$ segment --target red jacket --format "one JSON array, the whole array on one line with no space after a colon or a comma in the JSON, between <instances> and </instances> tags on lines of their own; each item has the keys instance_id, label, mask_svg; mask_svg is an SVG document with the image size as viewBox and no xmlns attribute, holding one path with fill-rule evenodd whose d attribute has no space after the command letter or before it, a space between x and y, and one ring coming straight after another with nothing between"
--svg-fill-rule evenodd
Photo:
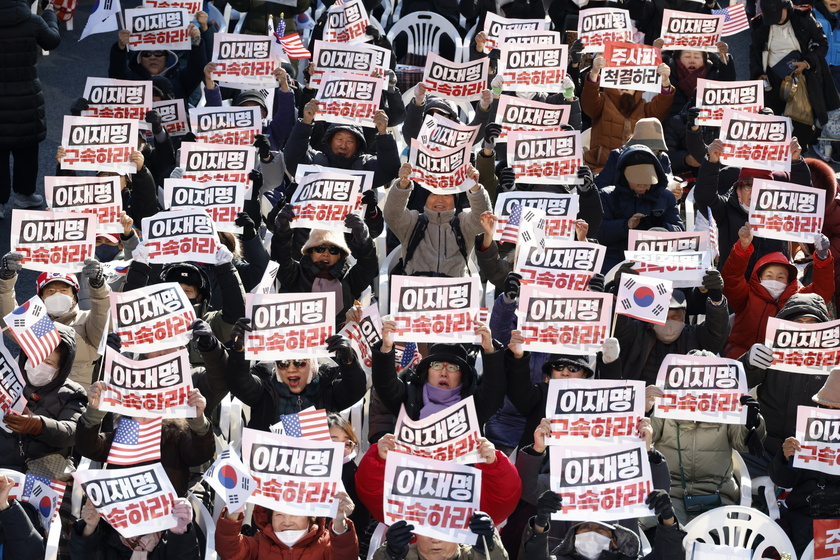
<instances>
[{"instance_id":1,"label":"red jacket","mask_svg":"<svg viewBox=\"0 0 840 560\"><path fill-rule=\"evenodd\" d=\"M495 525L501 524L515 509L520 499L522 484L516 468L502 452L496 450L496 461L491 464L478 463L473 466L482 471L482 489L479 509L491 516ZM385 473L385 461L381 459L378 453L378 446L373 444L363 458L356 473L356 489L358 497L370 512L372 517L380 522L384 522L383 502Z\"/></svg>"},{"instance_id":2,"label":"red jacket","mask_svg":"<svg viewBox=\"0 0 840 560\"><path fill-rule=\"evenodd\" d=\"M215 543L216 549L222 560L309 560L358 560L359 548L356 532L351 521L346 519L347 531L337 536L331 529L327 531L325 518L317 518L306 535L291 547L280 542L271 527L270 519L271 511L261 506L255 506L252 523L261 530L252 538L241 534L242 515L238 521L232 521L226 518L227 508L223 510L216 524Z\"/></svg>"},{"instance_id":3,"label":"red jacket","mask_svg":"<svg viewBox=\"0 0 840 560\"><path fill-rule=\"evenodd\" d=\"M723 292L735 314L734 322L725 352L727 357L736 359L745 353L756 342L763 342L768 318L775 316L794 293L815 293L828 302L834 293L834 262L830 252L826 260L814 259L813 280L811 285L802 287L796 278L797 270L781 252L775 252L764 256L756 263L748 283L745 279L746 268L754 249L751 244L746 250L741 247L740 240L736 242L722 270L724 285ZM757 272L766 265L776 262L787 267L792 280L777 301L772 298L768 292L760 283Z\"/></svg>"}]
</instances>

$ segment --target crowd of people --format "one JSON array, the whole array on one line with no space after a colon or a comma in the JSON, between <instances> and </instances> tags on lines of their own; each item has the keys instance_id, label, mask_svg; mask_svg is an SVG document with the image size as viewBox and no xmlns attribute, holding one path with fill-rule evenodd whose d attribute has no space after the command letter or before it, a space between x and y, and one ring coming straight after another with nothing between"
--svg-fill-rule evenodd
<instances>
[{"instance_id":1,"label":"crowd of people","mask_svg":"<svg viewBox=\"0 0 840 560\"><path fill-rule=\"evenodd\" d=\"M580 8L603 7L630 12L639 42L659 47L663 9L710 15L719 0L696 1L401 0L401 14L429 11L445 16L467 38L468 60L490 57L487 87L468 113L478 132L465 178L475 185L456 194L433 193L415 180L407 149L429 115L461 123L464 107L427 90L427 83L397 64L424 65L372 25L366 29L366 41L393 51L392 64L377 74L388 81L370 127L328 122L309 81L315 69L304 60L276 66L274 95L219 86L213 79L213 34L236 24L220 20L224 0L215 0L195 15L188 52L128 50L129 31L116 32L106 77L152 82L155 101L181 98L188 105L259 107L264 125L254 144L258 164L250 173L253 194L236 217L242 234L221 233L214 263L183 262L164 266L151 262L138 226L161 210L164 180L183 176L177 153L184 138L170 135L158 111L148 110L144 119L150 130L130 156L137 172L119 175L123 209L121 234L98 234L95 254L77 275L59 270L40 273L35 288L61 337L50 356L33 367L24 351L18 356L27 408L5 414L0 438L0 537L0 558L40 558L47 538L32 503L8 498L15 485L9 470L67 482L59 556L73 558L203 559L206 539L188 495L213 508L213 492L200 476L216 457L225 419L219 404L229 396L248 406L247 428L268 431L282 416L313 408L326 410L331 440L344 444L343 484L333 518L294 515L260 506L215 510L215 549L221 559L271 558L411 560L573 558L682 558L686 524L700 513L740 502L732 452L742 454L752 476L769 476L778 487L790 489L781 520L799 555L813 538L813 519L840 518L840 477L794 467L797 406L840 408L840 369L815 376L778 370L764 337L770 317L811 325L835 320L840 261L837 176L829 165L840 128L840 2L824 0L809 5L783 0L749 1L749 75L736 75L734 54L723 41L713 51L662 50L659 93L600 87L607 60L603 53L585 54L574 32ZM664 325L615 314L613 331L596 356L526 351L516 312L524 280L515 265L513 244L494 241L496 198L511 191L561 193L579 198L573 238L605 247L604 267L592 275L585 290L616 295L622 279L639 273L624 257L630 231L673 232L715 227L720 253L697 287L674 290ZM133 419L102 410L102 351L121 353L121 341L108 324L111 295L162 282L179 283L195 312L188 349L195 417L163 420L159 460L179 498L172 508L177 527L131 538L120 535L87 500L76 517L71 513L72 471L82 458L105 464L120 423ZM331 361L297 357L264 363L245 359L246 294L258 286L270 261L277 262L276 292L335 294L336 330L362 319L362 296L369 287L377 299L379 269L391 251L399 251L398 275L458 278L478 274L496 296L487 322L475 321L476 344L419 344L420 359L407 362L397 350L395 321L385 315L368 377L349 338L339 334L325 340ZM558 379L635 380L646 384L647 410L636 431L646 447L653 480L648 519L549 521L564 505L551 486L546 409L549 381ZM470 543L425 537L406 519L382 529L386 457L396 449L394 427L401 409L410 420L421 420L473 396L480 432L481 502L469 520ZM46 138L44 101L36 68L38 50L60 46L59 21L50 2L33 13L25 0L0 0L0 214L14 193L15 208L44 209L44 198L36 192L39 143ZM785 114L785 76L804 77L813 120L794 120L789 173L724 166L720 130L697 121L696 80L764 80L766 114ZM569 129L589 134L577 185L533 184L518 178L508 162L496 108L501 93L569 108ZM742 362L751 393L740 397L746 419L742 425L658 418L656 374L670 355L731 358ZM497 71L498 50L487 48L486 15L544 19L570 39L567 78L553 93L510 91ZM811 244L755 236L747 217L755 179L782 181L825 191L824 228ZM363 192L361 213L346 214L345 230L297 228L291 198L299 165L373 172L373 188ZM310 39L321 38L331 2L230 0L242 18L241 33L267 34L270 17L293 34L302 14L318 15ZM6 316L23 303L15 292L25 258L13 250L0 259L0 315ZM371 16L389 15L387 2L363 0ZM364 422L351 421L347 411L363 401ZM90 103L80 96L67 113L80 116ZM61 167L67 152L58 147L56 175L73 174ZM130 264L125 276L108 273L120 260ZM640 533L653 545L643 553ZM768 509L758 495L753 507Z\"/></svg>"}]
</instances>

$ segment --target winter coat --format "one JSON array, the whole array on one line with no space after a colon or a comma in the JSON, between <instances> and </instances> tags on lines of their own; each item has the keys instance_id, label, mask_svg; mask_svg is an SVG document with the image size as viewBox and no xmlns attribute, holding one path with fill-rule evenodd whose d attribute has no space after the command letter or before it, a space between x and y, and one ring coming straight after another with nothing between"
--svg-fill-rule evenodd
<instances>
[{"instance_id":1,"label":"winter coat","mask_svg":"<svg viewBox=\"0 0 840 560\"><path fill-rule=\"evenodd\" d=\"M200 44L191 46L186 67L181 68L179 58L173 51L165 51L167 55L166 67L159 75L168 79L172 85L174 98L188 99L204 79L204 67L208 62L204 43L211 40L210 32L204 32ZM145 81L151 80L152 76L140 63L142 51L132 51L120 49L118 43L114 43L111 48L108 77L114 79Z\"/></svg>"},{"instance_id":2,"label":"winter coat","mask_svg":"<svg viewBox=\"0 0 840 560\"><path fill-rule=\"evenodd\" d=\"M493 535L494 546L487 556L484 552L484 546L480 538L476 545L459 544L454 554L445 560L508 560L508 556L500 539L497 533ZM426 560L420 554L416 543L409 544L409 550L403 560ZM373 556L373 560L391 560L392 556L387 552L387 543L383 543L376 551Z\"/></svg>"},{"instance_id":3,"label":"winter coat","mask_svg":"<svg viewBox=\"0 0 840 560\"><path fill-rule=\"evenodd\" d=\"M271 511L259 505L254 507L253 520L255 528L259 529L255 536L246 536L241 534L242 516L235 522L227 518L227 508L223 509L222 513L217 522L215 545L221 559L229 560L357 560L359 555L359 547L353 523L349 519L345 521L347 527L345 533L335 534L331 523L328 531L326 518L317 517L307 533L290 548L278 539L271 525Z\"/></svg>"},{"instance_id":4,"label":"winter coat","mask_svg":"<svg viewBox=\"0 0 840 560\"><path fill-rule=\"evenodd\" d=\"M644 43L652 46L654 40L660 37L664 10L669 9L684 12L704 14L711 14L711 8L719 8L718 2L702 3L691 0L627 0L625 5L632 19L638 22L638 29L645 34Z\"/></svg>"},{"instance_id":5,"label":"winter coat","mask_svg":"<svg viewBox=\"0 0 840 560\"><path fill-rule=\"evenodd\" d=\"M86 522L82 519L78 519L72 524L69 546L71 560L130 560L134 552L121 542L119 533L102 518L93 534L86 537L82 535ZM200 550L195 524L190 524L184 534L175 534L168 530L163 532L157 546L147 556L148 560L201 560L203 551Z\"/></svg>"},{"instance_id":6,"label":"winter coat","mask_svg":"<svg viewBox=\"0 0 840 560\"><path fill-rule=\"evenodd\" d=\"M244 21L240 33L254 35L264 35L275 30L268 30L269 16L273 16L273 21L275 25L279 24L282 13L286 24L286 34L296 31L296 21L295 16L308 10L311 0L297 0L296 5L281 4L265 0L232 0L229 5L243 14Z\"/></svg>"},{"instance_id":7,"label":"winter coat","mask_svg":"<svg viewBox=\"0 0 840 560\"><path fill-rule=\"evenodd\" d=\"M784 453L779 449L775 456L770 462L768 470L772 481L781 488L789 488L790 491L785 499L785 504L788 510L796 512L803 515L810 516L810 502L811 496L820 485L825 486L829 492L837 492L840 485L840 476L827 474L813 470L794 467L789 460L784 457ZM836 503L832 504L836 508Z\"/></svg>"},{"instance_id":8,"label":"winter coat","mask_svg":"<svg viewBox=\"0 0 840 560\"><path fill-rule=\"evenodd\" d=\"M33 507L25 508L17 499L11 499L7 509L0 511L0 549L2 549L2 558L13 559L34 559L44 557L46 539L35 529L40 527L40 521Z\"/></svg>"},{"instance_id":9,"label":"winter coat","mask_svg":"<svg viewBox=\"0 0 840 560\"><path fill-rule=\"evenodd\" d=\"M670 231L680 231L684 229L675 197L667 188L668 179L658 159L648 147L641 145L634 145L627 148L618 159L618 183L601 191L601 198L604 215L597 237L600 243L607 247L602 271L608 271L624 259L624 253L628 244L628 221L636 212L645 215L635 229L648 230L654 227L662 227ZM642 196L637 196L630 188L624 174L625 167L640 164L652 164L656 170L659 181Z\"/></svg>"},{"instance_id":10,"label":"winter coat","mask_svg":"<svg viewBox=\"0 0 840 560\"><path fill-rule=\"evenodd\" d=\"M725 65L717 52L713 53L708 53L705 65L706 69L706 74L703 79L718 81L736 81L736 70L734 61L731 54L727 54ZM671 109L671 116L678 114L689 101L693 101L693 95L689 96L679 87L678 60L681 51L666 51L666 57L669 53L673 58L663 61L667 63L671 69L670 80L675 89L674 100ZM696 94L696 89L691 93Z\"/></svg>"},{"instance_id":11,"label":"winter coat","mask_svg":"<svg viewBox=\"0 0 840 560\"><path fill-rule=\"evenodd\" d=\"M29 383L24 367L26 355L22 352L17 359L26 384L22 393L32 414L41 417L44 427L42 434L37 436L0 431L0 468L8 468L26 473L26 460L37 459L49 454L59 454L65 457L69 456L73 446L77 423L87 404L86 392L81 386L69 379L76 353L76 333L65 325L55 323L63 344L68 348L68 354L64 364L52 381L43 387L34 387Z\"/></svg>"},{"instance_id":12,"label":"winter coat","mask_svg":"<svg viewBox=\"0 0 840 560\"><path fill-rule=\"evenodd\" d=\"M29 2L22 0L5 0L0 6L0 147L5 149L36 145L46 138L45 102L36 66L41 50L54 50L61 42L55 11L45 9L41 16L32 13Z\"/></svg>"},{"instance_id":13,"label":"winter coat","mask_svg":"<svg viewBox=\"0 0 840 560\"><path fill-rule=\"evenodd\" d=\"M830 248L834 261L834 271L835 285L834 294L840 293L840 197L838 197L838 189L836 180L829 182L825 191L825 201L824 220L822 232L829 240L831 244ZM814 180L812 184L813 188L824 188L823 182ZM827 299L825 303L831 303Z\"/></svg>"},{"instance_id":14,"label":"winter coat","mask_svg":"<svg viewBox=\"0 0 840 560\"><path fill-rule=\"evenodd\" d=\"M585 79L580 101L582 111L592 119L590 148L584 155L584 162L595 172L599 172L604 166L611 150L618 148L630 139L637 121L642 118L655 117L664 122L668 117L674 97L674 88L664 89L649 102L643 99L641 90L634 93L636 101L629 115L625 115L620 112L619 105L620 94L618 89L600 89L600 75L593 82L591 76Z\"/></svg>"},{"instance_id":15,"label":"winter coat","mask_svg":"<svg viewBox=\"0 0 840 560\"><path fill-rule=\"evenodd\" d=\"M763 342L768 318L776 316L791 296L797 293L814 293L822 297L824 301L830 301L834 291L834 263L830 251L827 259L814 258L813 281L810 285L803 287L796 278L797 270L781 253L772 253L761 258L753 269L748 283L743 277L751 254L754 250L751 244L745 251L738 240L734 245L729 257L721 272L724 280L724 292L735 315L733 326L725 352L727 357L736 359L746 352L755 342ZM759 271L768 264L780 264L787 267L790 280L784 292L775 300L761 284L758 275Z\"/></svg>"},{"instance_id":16,"label":"winter coat","mask_svg":"<svg viewBox=\"0 0 840 560\"><path fill-rule=\"evenodd\" d=\"M611 150L602 170L595 178L595 185L600 190L616 184L619 178L619 173L617 168L617 164L620 156L629 146L625 144L613 150ZM664 172L667 174L672 174L671 161L667 151L661 151L657 156Z\"/></svg>"},{"instance_id":17,"label":"winter coat","mask_svg":"<svg viewBox=\"0 0 840 560\"><path fill-rule=\"evenodd\" d=\"M840 27L838 24L837 14L831 14L822 2L818 2L811 5L814 10L813 14L816 20L821 26L826 37L828 43L826 59L829 66L840 66Z\"/></svg>"},{"instance_id":18,"label":"winter coat","mask_svg":"<svg viewBox=\"0 0 840 560\"><path fill-rule=\"evenodd\" d=\"M418 138L424 119L431 110L443 111L450 118L456 122L460 122L459 115L451 103L436 97L427 95L423 105L417 105L413 97L405 106L405 120L402 127L403 141L410 147L412 139ZM480 126L477 138L483 138L484 128L489 121L491 105L486 111L477 106L474 117L468 125L472 126Z\"/></svg>"}]
</instances>

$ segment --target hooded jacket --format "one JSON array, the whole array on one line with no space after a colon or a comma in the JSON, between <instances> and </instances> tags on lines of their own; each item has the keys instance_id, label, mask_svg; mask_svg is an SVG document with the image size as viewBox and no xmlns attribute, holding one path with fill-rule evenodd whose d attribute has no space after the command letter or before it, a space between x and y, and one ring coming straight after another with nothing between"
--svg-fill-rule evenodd
<instances>
[{"instance_id":1,"label":"hooded jacket","mask_svg":"<svg viewBox=\"0 0 840 560\"><path fill-rule=\"evenodd\" d=\"M759 259L750 276L749 283L745 280L744 276L750 257L754 250L751 244L746 250L741 247L740 241L736 241L721 272L724 280L724 294L729 302L735 317L725 353L727 357L736 359L745 353L755 342L763 342L768 318L776 316L791 296L797 293L813 293L821 296L824 301L830 301L834 291L834 262L830 252L826 260L814 259L813 282L803 288L797 279L798 271L782 253L771 253ZM763 267L772 264L780 264L787 268L791 281L776 301L761 284L758 276Z\"/></svg>"},{"instance_id":2,"label":"hooded jacket","mask_svg":"<svg viewBox=\"0 0 840 560\"><path fill-rule=\"evenodd\" d=\"M82 535L86 524L83 519L78 519L72 525L69 543L70 554L71 558L83 558L101 560L131 560L133 551L125 546L120 539L120 534L102 518L93 534L86 537ZM195 524L190 524L187 531L182 534L177 534L168 530L163 532L157 546L147 554L147 560L200 560L202 556Z\"/></svg>"},{"instance_id":3,"label":"hooded jacket","mask_svg":"<svg viewBox=\"0 0 840 560\"><path fill-rule=\"evenodd\" d=\"M34 145L46 138L46 127L44 97L36 66L41 49L52 50L59 46L61 41L55 11L45 10L41 16L32 13L29 2L22 0L5 0L0 6L0 147L8 149Z\"/></svg>"},{"instance_id":4,"label":"hooded jacket","mask_svg":"<svg viewBox=\"0 0 840 560\"><path fill-rule=\"evenodd\" d=\"M242 516L235 522L227 518L227 507L223 510L217 522L215 538L216 549L222 559L240 560L357 560L359 555L359 545L353 523L348 518L345 522L347 526L345 533L335 534L331 522L328 530L326 519L322 517L316 518L306 534L291 547L281 542L277 537L271 526L271 511L257 504L253 513L253 522L258 531L255 536L250 537L241 534Z\"/></svg>"},{"instance_id":5,"label":"hooded jacket","mask_svg":"<svg viewBox=\"0 0 840 560\"><path fill-rule=\"evenodd\" d=\"M617 165L618 171L617 185L604 188L601 192L601 198L604 215L597 237L600 243L607 247L606 254L602 270L605 273L622 261L628 241L628 220L635 214L639 213L645 216L639 223L636 230L648 230L654 227L661 227L671 231L680 231L684 229L674 195L667 189L668 179L658 159L650 149L643 145L634 145L627 148L619 157ZM629 165L650 164L654 166L658 180L644 195L638 196L631 190L623 172Z\"/></svg>"},{"instance_id":6,"label":"hooded jacket","mask_svg":"<svg viewBox=\"0 0 840 560\"><path fill-rule=\"evenodd\" d=\"M165 77L171 82L174 98L188 99L204 79L204 67L208 62L204 42L210 40L211 34L209 27L207 32L202 33L201 44L191 46L186 67L181 68L179 58L174 52L166 50L167 60L164 70L157 75ZM111 46L108 78L128 80L151 80L153 75L140 64L141 51L132 51L120 49L118 41Z\"/></svg>"}]
</instances>

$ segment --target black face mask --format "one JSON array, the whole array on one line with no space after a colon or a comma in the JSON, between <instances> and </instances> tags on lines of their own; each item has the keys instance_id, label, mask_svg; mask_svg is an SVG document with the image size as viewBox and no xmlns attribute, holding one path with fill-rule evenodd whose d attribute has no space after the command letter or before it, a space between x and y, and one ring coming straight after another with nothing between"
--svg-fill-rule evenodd
<instances>
[{"instance_id":1,"label":"black face mask","mask_svg":"<svg viewBox=\"0 0 840 560\"><path fill-rule=\"evenodd\" d=\"M111 245L103 243L95 248L95 254L97 258L100 262L110 262L116 257L120 250L119 245Z\"/></svg>"}]
</instances>

